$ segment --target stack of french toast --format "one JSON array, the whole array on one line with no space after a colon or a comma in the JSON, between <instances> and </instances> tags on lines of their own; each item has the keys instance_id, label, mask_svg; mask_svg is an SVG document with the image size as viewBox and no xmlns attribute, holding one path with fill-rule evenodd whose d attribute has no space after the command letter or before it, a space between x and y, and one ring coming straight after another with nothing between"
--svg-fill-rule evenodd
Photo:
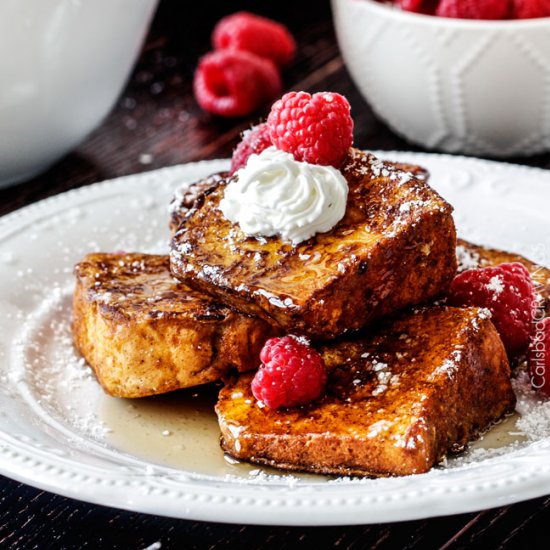
<instances>
[{"instance_id":1,"label":"stack of french toast","mask_svg":"<svg viewBox=\"0 0 550 550\"><path fill-rule=\"evenodd\" d=\"M177 192L170 209L171 257L136 253L90 253L76 267L73 325L74 341L108 395L136 399L223 380L216 407L223 451L237 459L291 470L329 474L381 476L417 474L428 471L450 452L457 452L515 408L509 358L486 309L445 306L445 295L458 270L519 260L539 281L547 305L550 272L523 258L456 240L451 206L430 187L428 172L417 166L383 162L371 154L351 149L341 170L349 189L344 217L332 228L295 245L277 236L251 237L224 216L219 204L233 176L225 172L185 186ZM286 335L299 336L320 354L327 369L326 391L315 401L294 407L270 408L254 397L250 384L260 364L260 351L269 338Z\"/></svg>"}]
</instances>

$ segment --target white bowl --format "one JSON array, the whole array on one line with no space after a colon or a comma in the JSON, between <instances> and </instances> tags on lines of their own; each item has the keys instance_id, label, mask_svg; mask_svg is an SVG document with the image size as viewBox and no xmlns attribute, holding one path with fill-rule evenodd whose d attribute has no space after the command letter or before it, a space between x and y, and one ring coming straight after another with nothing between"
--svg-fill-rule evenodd
<instances>
[{"instance_id":1,"label":"white bowl","mask_svg":"<svg viewBox=\"0 0 550 550\"><path fill-rule=\"evenodd\" d=\"M0 5L0 187L28 178L42 171L78 144L107 114L121 91L136 58L158 0L1 0Z\"/></svg>"},{"instance_id":2,"label":"white bowl","mask_svg":"<svg viewBox=\"0 0 550 550\"><path fill-rule=\"evenodd\" d=\"M470 154L496 156L529 155L550 151L550 18L515 21L481 21L450 19L409 13L371 0L332 0L337 36L344 59L355 82L376 113L396 132L410 141L431 149Z\"/></svg>"}]
</instances>

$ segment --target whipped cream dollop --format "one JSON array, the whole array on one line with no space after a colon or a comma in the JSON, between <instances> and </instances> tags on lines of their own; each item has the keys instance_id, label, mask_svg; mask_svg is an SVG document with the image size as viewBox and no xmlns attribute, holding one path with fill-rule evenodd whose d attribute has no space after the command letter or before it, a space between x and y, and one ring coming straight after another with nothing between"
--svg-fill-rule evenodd
<instances>
[{"instance_id":1,"label":"whipped cream dollop","mask_svg":"<svg viewBox=\"0 0 550 550\"><path fill-rule=\"evenodd\" d=\"M238 223L244 233L251 236L269 236L280 235L283 240L297 244L317 234L329 231L343 218L346 208L348 189L347 181L340 171L330 166L317 165L296 161L292 155L270 146L259 154L250 156L246 165L236 172L235 176L226 187L224 196L219 207L226 218L234 223Z\"/></svg>"}]
</instances>

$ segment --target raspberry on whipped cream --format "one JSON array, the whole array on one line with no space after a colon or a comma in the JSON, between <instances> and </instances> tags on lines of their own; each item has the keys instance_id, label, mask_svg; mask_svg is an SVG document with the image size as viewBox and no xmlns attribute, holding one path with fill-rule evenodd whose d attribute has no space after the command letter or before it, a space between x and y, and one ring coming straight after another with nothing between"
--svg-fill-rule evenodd
<instances>
[{"instance_id":1,"label":"raspberry on whipped cream","mask_svg":"<svg viewBox=\"0 0 550 550\"><path fill-rule=\"evenodd\" d=\"M346 208L348 189L347 181L340 171L330 166L325 166L296 161L292 155L270 146L260 153L251 155L246 165L237 171L226 187L224 197L220 204L220 209L226 218L234 223L238 223L244 233L251 236L270 236L279 235L282 239L295 245L317 234L329 231L343 218Z\"/></svg>"},{"instance_id":2,"label":"raspberry on whipped cream","mask_svg":"<svg viewBox=\"0 0 550 550\"><path fill-rule=\"evenodd\" d=\"M293 155L296 160L317 164L340 167L346 157L353 142L353 122L350 112L350 104L344 96L333 92L321 92L311 95L305 91L287 93L273 104L267 120L271 141L276 147Z\"/></svg>"}]
</instances>

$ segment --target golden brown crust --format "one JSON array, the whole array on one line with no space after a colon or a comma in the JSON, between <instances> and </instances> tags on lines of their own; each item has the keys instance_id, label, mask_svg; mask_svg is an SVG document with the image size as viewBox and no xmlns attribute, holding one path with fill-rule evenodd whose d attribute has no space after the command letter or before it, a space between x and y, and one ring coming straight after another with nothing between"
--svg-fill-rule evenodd
<instances>
[{"instance_id":1,"label":"golden brown crust","mask_svg":"<svg viewBox=\"0 0 550 550\"><path fill-rule=\"evenodd\" d=\"M451 207L424 182L371 156L355 150L350 162L342 169L350 188L346 215L333 230L316 236L294 247L275 237L263 239L247 238L238 227L226 220L218 209L226 185L223 181L200 196L184 219L172 242L171 267L173 274L185 283L238 309L276 323L286 332L305 334L316 339L332 338L346 331L360 328L369 322L407 306L431 299L447 289L456 272L455 246L456 238Z\"/></svg>"},{"instance_id":2,"label":"golden brown crust","mask_svg":"<svg viewBox=\"0 0 550 550\"><path fill-rule=\"evenodd\" d=\"M76 283L73 302L73 334L76 345L93 369L106 392L117 397L142 397L219 380L233 370L246 371L257 367L260 349L267 338L276 333L265 321L236 312L176 282L170 275L168 257L143 254L97 254L89 255L75 267Z\"/></svg>"},{"instance_id":3,"label":"golden brown crust","mask_svg":"<svg viewBox=\"0 0 550 550\"><path fill-rule=\"evenodd\" d=\"M185 183L181 188L177 189L169 207L170 216L169 221L169 227L171 235L175 233L181 224L184 218L199 197L210 189L218 185L220 181L229 176L228 172L222 172L213 174L205 178L192 183Z\"/></svg>"},{"instance_id":4,"label":"golden brown crust","mask_svg":"<svg viewBox=\"0 0 550 550\"><path fill-rule=\"evenodd\" d=\"M404 314L371 333L323 345L320 350L329 371L327 394L318 402L303 407L274 411L258 405L250 390L251 375L244 375L222 389L216 409L222 433L222 445L225 451L239 459L290 469L320 473L367 475L405 475L426 472L448 452L462 447L504 414L513 410L516 401L510 382L510 368L500 337L483 310L433 307Z\"/></svg>"}]
</instances>

